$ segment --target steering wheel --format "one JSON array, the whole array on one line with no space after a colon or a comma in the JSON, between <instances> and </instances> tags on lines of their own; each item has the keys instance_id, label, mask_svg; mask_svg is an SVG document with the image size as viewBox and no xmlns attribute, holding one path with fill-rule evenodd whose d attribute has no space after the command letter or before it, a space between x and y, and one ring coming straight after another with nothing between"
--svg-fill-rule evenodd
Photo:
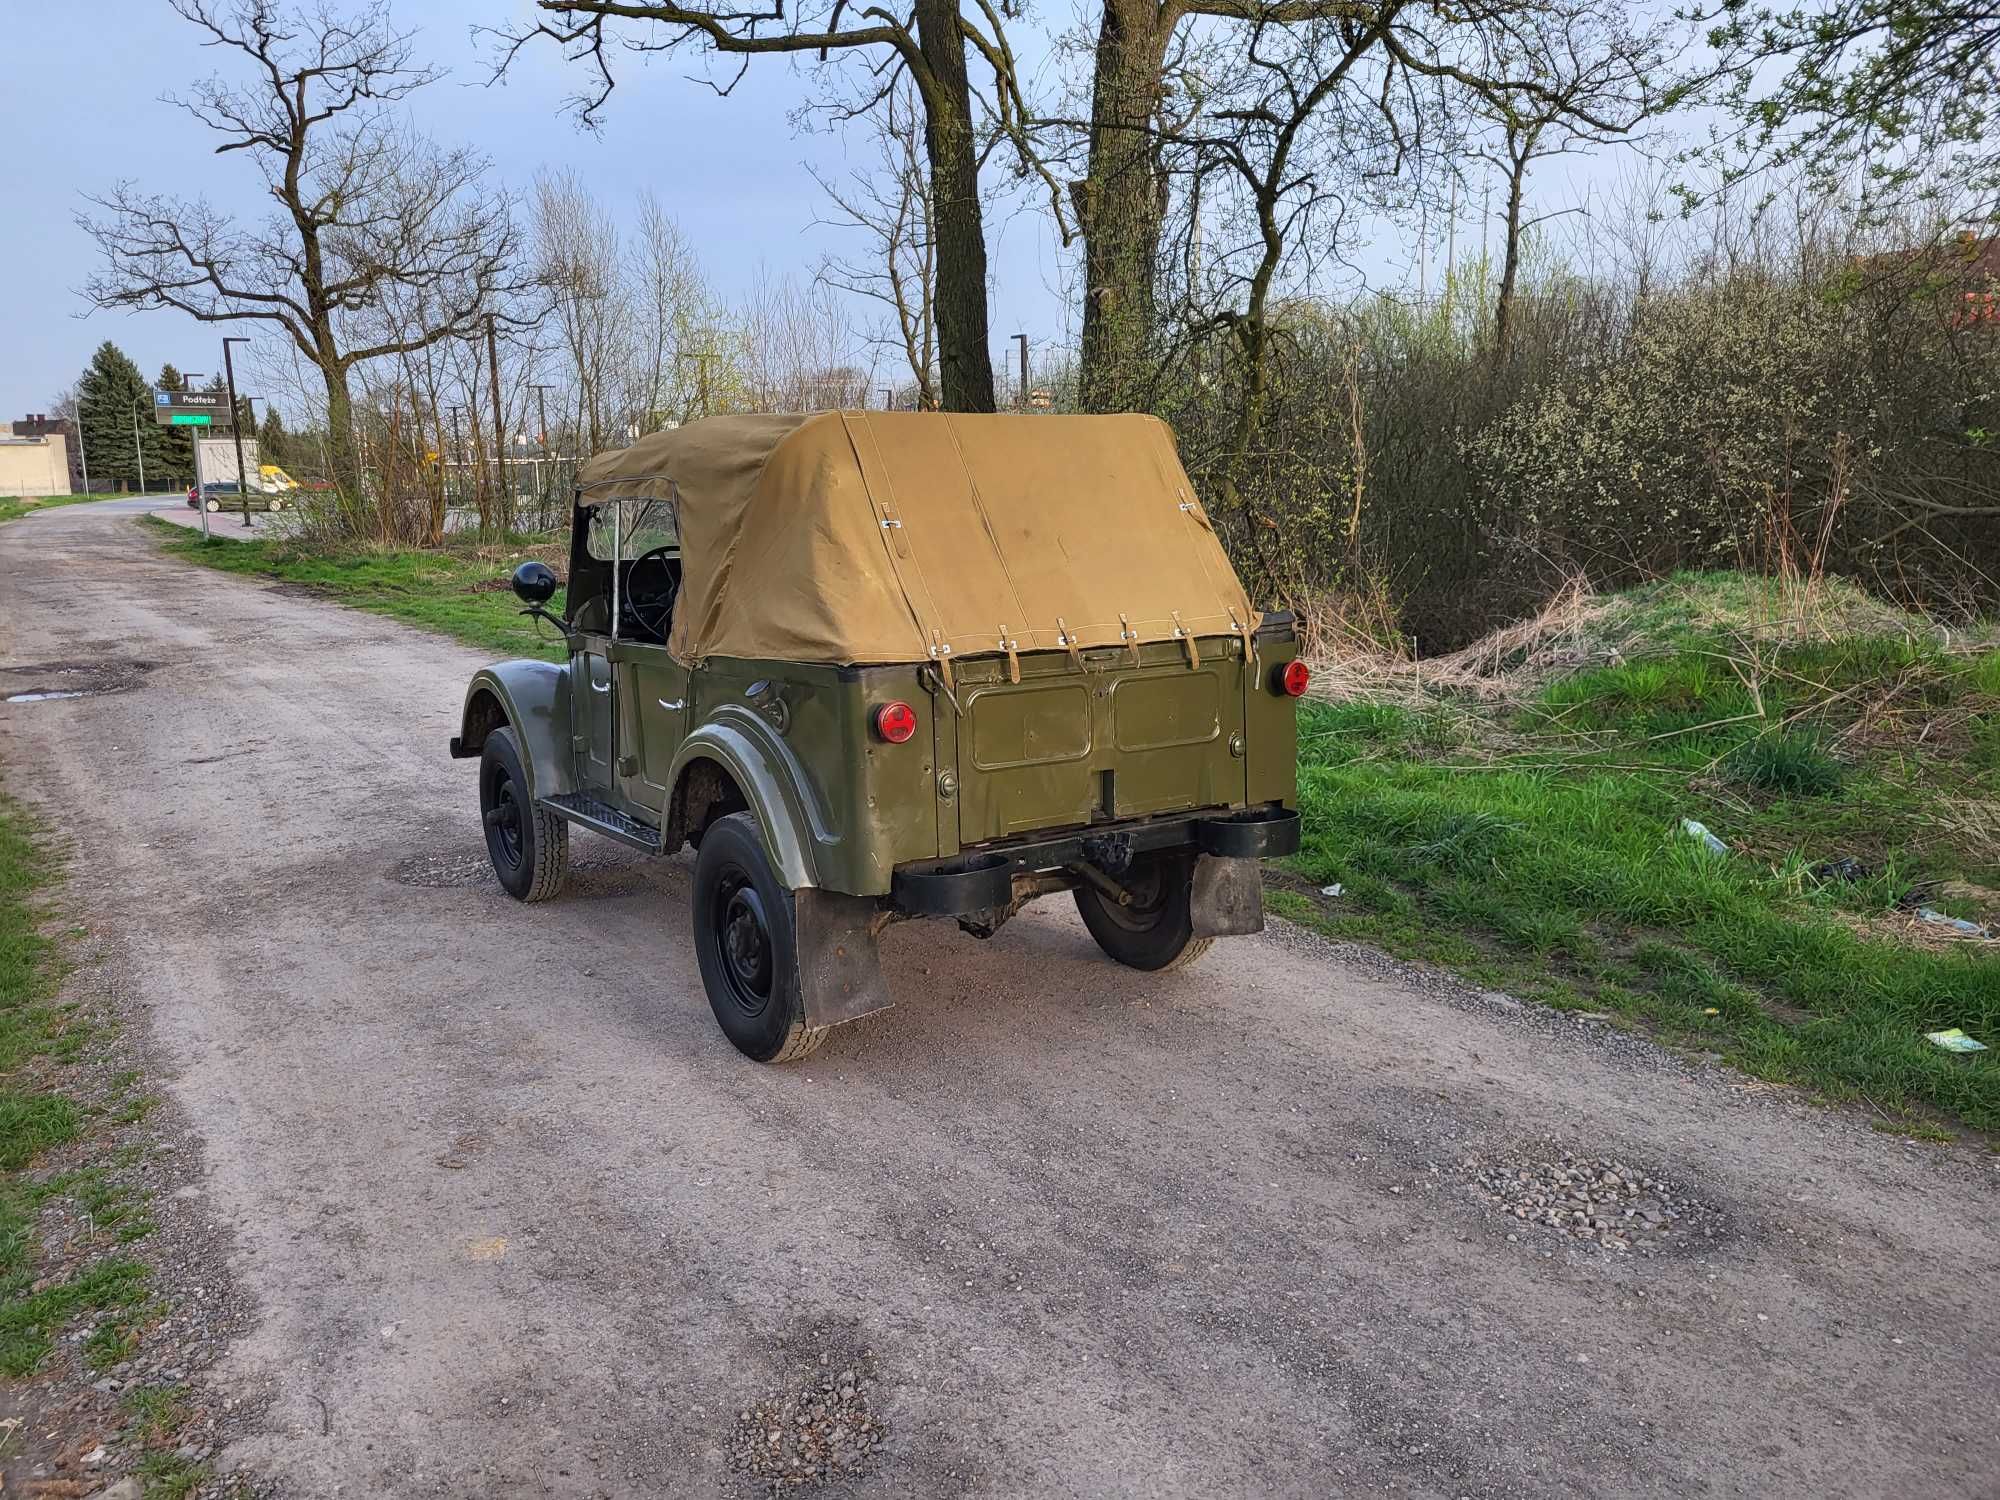
<instances>
[{"instance_id":1,"label":"steering wheel","mask_svg":"<svg viewBox=\"0 0 2000 1500\"><path fill-rule=\"evenodd\" d=\"M672 548L662 545L645 552L632 562L625 578L625 604L635 622L650 635L663 640L678 590L676 559L671 556Z\"/></svg>"}]
</instances>

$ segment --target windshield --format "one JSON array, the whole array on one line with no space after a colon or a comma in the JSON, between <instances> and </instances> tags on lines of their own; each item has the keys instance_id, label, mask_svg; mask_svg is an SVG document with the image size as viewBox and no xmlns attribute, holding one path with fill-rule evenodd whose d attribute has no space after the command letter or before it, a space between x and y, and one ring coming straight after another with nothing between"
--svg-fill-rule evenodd
<instances>
[{"instance_id":1,"label":"windshield","mask_svg":"<svg viewBox=\"0 0 2000 1500\"><path fill-rule=\"evenodd\" d=\"M600 561L610 561L617 557L630 560L662 546L677 551L680 545L676 500L666 498L607 502L592 509L587 540L588 555Z\"/></svg>"}]
</instances>

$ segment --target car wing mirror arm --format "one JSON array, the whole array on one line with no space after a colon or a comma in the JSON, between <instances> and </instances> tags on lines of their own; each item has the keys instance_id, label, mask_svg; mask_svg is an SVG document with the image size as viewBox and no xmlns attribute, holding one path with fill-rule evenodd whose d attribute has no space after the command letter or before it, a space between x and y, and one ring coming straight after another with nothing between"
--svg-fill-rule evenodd
<instances>
[{"instance_id":1,"label":"car wing mirror arm","mask_svg":"<svg viewBox=\"0 0 2000 1500\"><path fill-rule=\"evenodd\" d=\"M569 648L574 651L578 648L579 634L566 620L540 604L535 604L518 611L520 615L544 621L555 627Z\"/></svg>"}]
</instances>

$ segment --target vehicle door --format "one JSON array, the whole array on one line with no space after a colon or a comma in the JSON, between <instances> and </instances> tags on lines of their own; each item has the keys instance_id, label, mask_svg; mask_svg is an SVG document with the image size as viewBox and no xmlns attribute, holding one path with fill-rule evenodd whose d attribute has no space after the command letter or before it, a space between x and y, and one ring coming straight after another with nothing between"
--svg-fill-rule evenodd
<instances>
[{"instance_id":1,"label":"vehicle door","mask_svg":"<svg viewBox=\"0 0 2000 1500\"><path fill-rule=\"evenodd\" d=\"M614 502L620 512L615 543L618 550L621 597L617 636L610 651L617 724L616 786L627 803L663 814L671 788L670 767L687 728L689 670L670 655L666 643L672 619L670 601L679 593L680 547L676 501L670 496ZM663 596L660 586L663 577L672 579L671 591Z\"/></svg>"}]
</instances>

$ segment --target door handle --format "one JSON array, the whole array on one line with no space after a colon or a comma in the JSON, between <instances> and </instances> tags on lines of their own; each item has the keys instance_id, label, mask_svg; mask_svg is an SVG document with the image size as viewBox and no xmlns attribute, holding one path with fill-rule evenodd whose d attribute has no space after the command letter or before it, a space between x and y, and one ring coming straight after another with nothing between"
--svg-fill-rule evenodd
<instances>
[{"instance_id":1,"label":"door handle","mask_svg":"<svg viewBox=\"0 0 2000 1500\"><path fill-rule=\"evenodd\" d=\"M685 708L685 700L678 700L670 701L661 698L658 702L662 709L670 711L679 711Z\"/></svg>"}]
</instances>

